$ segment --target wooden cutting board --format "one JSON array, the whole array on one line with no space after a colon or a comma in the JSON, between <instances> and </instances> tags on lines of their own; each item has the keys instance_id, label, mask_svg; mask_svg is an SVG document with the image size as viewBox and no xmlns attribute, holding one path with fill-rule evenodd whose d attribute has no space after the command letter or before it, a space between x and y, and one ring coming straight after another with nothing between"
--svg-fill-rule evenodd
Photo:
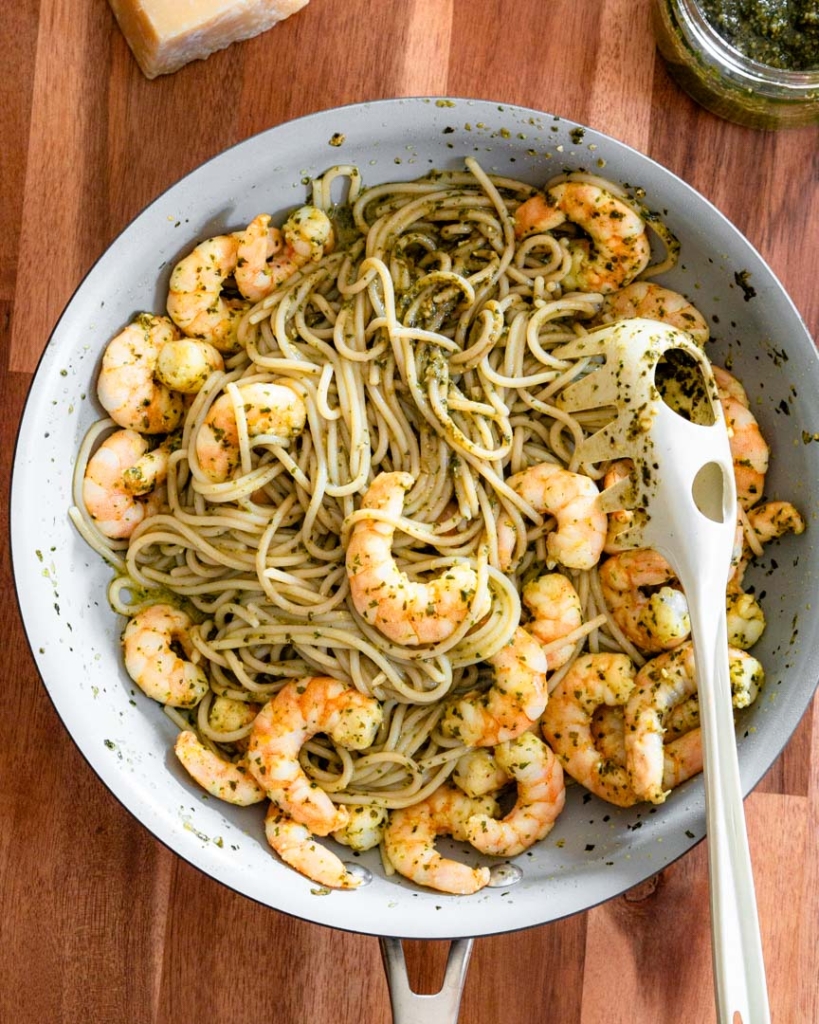
<instances>
[{"instance_id":1,"label":"wooden cutting board","mask_svg":"<svg viewBox=\"0 0 819 1024\"><path fill-rule=\"evenodd\" d=\"M470 96L537 107L600 129L652 156L700 190L751 239L783 282L815 336L819 325L819 129L767 135L731 125L704 112L674 86L654 51L648 0L471 0L317 0L271 32L151 83L142 78L104 0L21 0L4 6L0 55L0 220L5 240L0 250L1 427L3 464L9 470L25 392L53 324L84 273L121 229L158 193L211 155L259 130L314 110L367 99L425 94ZM235 1024L239 1022L387 1024L390 1008L376 940L308 925L252 903L204 877L154 840L103 788L68 738L39 682L16 611L8 554L2 562L3 703L0 718L0 849L3 954L0 960L0 1020L25 1024ZM705 847L701 846L645 884L586 914L529 931L477 942L460 1016L463 1024L698 1024L713 1020ZM815 1024L819 1019L819 792L817 715L809 712L788 747L746 804L774 1018L779 1024ZM446 944L409 943L408 958L419 991L433 991L442 970Z\"/></svg>"}]
</instances>

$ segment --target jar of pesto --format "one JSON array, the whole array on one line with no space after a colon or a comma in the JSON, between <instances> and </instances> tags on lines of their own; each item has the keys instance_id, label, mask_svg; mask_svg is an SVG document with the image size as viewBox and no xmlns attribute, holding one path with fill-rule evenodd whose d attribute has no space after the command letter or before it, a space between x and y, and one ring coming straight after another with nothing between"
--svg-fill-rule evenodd
<instances>
[{"instance_id":1,"label":"jar of pesto","mask_svg":"<svg viewBox=\"0 0 819 1024\"><path fill-rule=\"evenodd\" d=\"M654 0L654 22L658 48L676 82L709 111L736 123L760 129L774 129L819 124L819 0Z\"/></svg>"}]
</instances>

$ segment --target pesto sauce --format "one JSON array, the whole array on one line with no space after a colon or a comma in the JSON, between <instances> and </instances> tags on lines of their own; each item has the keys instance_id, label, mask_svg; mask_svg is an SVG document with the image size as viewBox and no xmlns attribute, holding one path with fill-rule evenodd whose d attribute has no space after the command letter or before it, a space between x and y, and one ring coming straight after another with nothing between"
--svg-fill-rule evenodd
<instances>
[{"instance_id":1,"label":"pesto sauce","mask_svg":"<svg viewBox=\"0 0 819 1024\"><path fill-rule=\"evenodd\" d=\"M712 27L731 45L746 57L774 68L795 71L819 69L819 0L698 0L703 14Z\"/></svg>"}]
</instances>

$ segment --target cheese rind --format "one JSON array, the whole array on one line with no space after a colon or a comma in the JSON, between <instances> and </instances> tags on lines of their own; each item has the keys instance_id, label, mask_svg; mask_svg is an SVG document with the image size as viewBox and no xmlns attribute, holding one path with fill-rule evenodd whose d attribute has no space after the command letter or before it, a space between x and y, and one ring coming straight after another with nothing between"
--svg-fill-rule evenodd
<instances>
[{"instance_id":1,"label":"cheese rind","mask_svg":"<svg viewBox=\"0 0 819 1024\"><path fill-rule=\"evenodd\" d=\"M270 28L305 6L309 0L108 0L121 29L144 75L150 79L173 72L195 59L202 59L234 42L250 38Z\"/></svg>"}]
</instances>

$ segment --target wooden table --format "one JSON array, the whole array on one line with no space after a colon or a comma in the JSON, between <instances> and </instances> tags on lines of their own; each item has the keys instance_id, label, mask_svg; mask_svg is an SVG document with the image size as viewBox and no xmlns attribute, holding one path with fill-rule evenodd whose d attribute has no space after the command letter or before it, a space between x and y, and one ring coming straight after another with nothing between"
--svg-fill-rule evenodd
<instances>
[{"instance_id":1,"label":"wooden table","mask_svg":"<svg viewBox=\"0 0 819 1024\"><path fill-rule=\"evenodd\" d=\"M317 109L379 97L430 94L466 95L535 107L596 127L648 154L698 188L751 239L782 280L815 335L819 326L819 134L815 128L771 135L733 126L702 111L673 85L653 48L648 0L471 0L318 0L269 33L152 83L142 78L104 0L21 0L4 5L0 73L3 142L0 148L0 313L3 463L10 468L17 424L28 384L55 320L85 271L129 220L159 192L214 153L260 130ZM241 1022L383 1024L390 1018L377 940L312 926L258 906L198 873L154 840L102 786L68 738L39 682L16 611L8 555L3 556L3 712L0 716L0 883L3 893L0 1021L46 1024ZM713 1017L705 850L703 845L637 889L586 914L533 930L477 942L461 1011L463 1024L703 1024ZM746 804L774 1018L780 1024L819 1022L819 773L819 715L808 713L790 744ZM435 991L446 945L411 943L407 953L418 990Z\"/></svg>"}]
</instances>

